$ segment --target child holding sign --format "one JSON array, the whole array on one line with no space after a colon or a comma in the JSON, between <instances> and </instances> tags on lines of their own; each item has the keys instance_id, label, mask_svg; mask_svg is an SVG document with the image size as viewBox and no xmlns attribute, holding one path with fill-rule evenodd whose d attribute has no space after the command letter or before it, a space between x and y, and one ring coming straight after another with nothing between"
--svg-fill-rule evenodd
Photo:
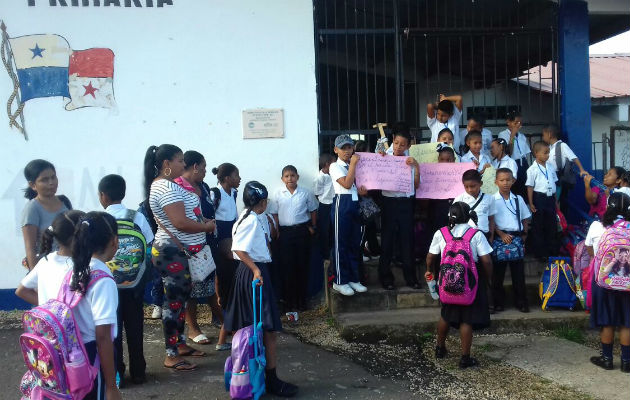
<instances>
[{"instance_id":1,"label":"child holding sign","mask_svg":"<svg viewBox=\"0 0 630 400\"><path fill-rule=\"evenodd\" d=\"M490 166L491 161L482 151L482 136L481 132L472 130L468 133L465 140L466 144L465 149L469 149L461 158L461 162L473 162L477 167L478 170L482 175L486 168Z\"/></svg>"},{"instance_id":2,"label":"child holding sign","mask_svg":"<svg viewBox=\"0 0 630 400\"><path fill-rule=\"evenodd\" d=\"M346 296L350 296L357 292L364 292L368 289L359 282L359 257L361 257L361 224L358 211L359 207L359 194L363 195L368 194L364 187L357 189L355 182L356 167L359 160L359 154L353 154L354 141L348 135L340 135L336 137L334 151L338 157L337 161L330 165L329 173L333 181L335 196L333 202L332 221L334 228L334 245L331 260L335 275L332 289Z\"/></svg>"},{"instance_id":3,"label":"child holding sign","mask_svg":"<svg viewBox=\"0 0 630 400\"><path fill-rule=\"evenodd\" d=\"M459 124L462 114L463 104L461 95L446 96L440 93L439 99L439 103L435 104L431 103L427 105L427 124L431 132L431 142L438 142L439 133L445 128L449 128L453 135L454 147L459 149Z\"/></svg>"},{"instance_id":4,"label":"child holding sign","mask_svg":"<svg viewBox=\"0 0 630 400\"><path fill-rule=\"evenodd\" d=\"M420 288L413 262L413 209L415 192L419 184L419 170L417 161L413 157L408 157L406 163L411 166L414 189L408 193L383 190L382 226L381 247L381 254L379 262L379 279L384 289L394 290L394 277L391 270L391 262L394 250L394 245L397 239L398 247L403 265L404 277L407 285L415 289ZM393 156L404 156L411 143L411 136L406 131L394 131L392 140Z\"/></svg>"}]
</instances>

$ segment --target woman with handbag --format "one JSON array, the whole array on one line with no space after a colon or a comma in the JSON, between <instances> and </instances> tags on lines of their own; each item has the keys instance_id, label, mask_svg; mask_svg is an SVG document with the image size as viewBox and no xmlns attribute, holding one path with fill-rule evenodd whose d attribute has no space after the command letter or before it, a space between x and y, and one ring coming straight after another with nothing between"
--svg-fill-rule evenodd
<instances>
[{"instance_id":1,"label":"woman with handbag","mask_svg":"<svg viewBox=\"0 0 630 400\"><path fill-rule=\"evenodd\" d=\"M173 181L182 175L185 169L184 155L176 145L164 144L160 146L149 146L144 161L145 189L149 200L149 205L158 226L152 249L153 264L161 273L165 292L162 315L162 319L166 350L165 367L181 371L195 370L197 366L185 360L181 356L204 357L206 353L193 349L186 344L184 333L185 312L184 308L191 292L191 279L203 281L212 271L213 262L210 249L206 244L206 233L213 232L216 226L213 220L205 220L201 214L199 196L187 191Z\"/></svg>"}]
</instances>

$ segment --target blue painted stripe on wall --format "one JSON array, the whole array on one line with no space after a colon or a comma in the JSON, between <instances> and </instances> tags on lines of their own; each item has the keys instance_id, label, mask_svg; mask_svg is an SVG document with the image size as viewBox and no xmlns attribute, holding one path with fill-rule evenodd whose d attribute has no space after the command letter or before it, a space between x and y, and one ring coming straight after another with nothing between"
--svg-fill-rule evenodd
<instances>
[{"instance_id":1,"label":"blue painted stripe on wall","mask_svg":"<svg viewBox=\"0 0 630 400\"><path fill-rule=\"evenodd\" d=\"M9 311L17 309L20 310L25 310L31 307L28 303L19 298L15 294L15 289L0 289L0 311Z\"/></svg>"},{"instance_id":2,"label":"blue painted stripe on wall","mask_svg":"<svg viewBox=\"0 0 630 400\"><path fill-rule=\"evenodd\" d=\"M68 67L33 67L35 68L18 69L17 73L20 85L21 99L22 102L35 98L45 97L62 96L70 98L68 83Z\"/></svg>"}]
</instances>

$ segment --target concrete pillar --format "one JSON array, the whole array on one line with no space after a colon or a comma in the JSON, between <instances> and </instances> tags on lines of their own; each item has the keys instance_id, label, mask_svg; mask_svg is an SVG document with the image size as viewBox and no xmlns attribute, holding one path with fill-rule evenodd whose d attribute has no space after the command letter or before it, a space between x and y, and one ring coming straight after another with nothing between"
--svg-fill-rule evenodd
<instances>
[{"instance_id":1,"label":"concrete pillar","mask_svg":"<svg viewBox=\"0 0 630 400\"><path fill-rule=\"evenodd\" d=\"M579 159L586 170L590 171L592 166L591 102L590 95L589 54L589 30L588 9L586 1L578 0L560 0L558 22L559 62L559 80L561 93L560 106L560 113L561 123L564 140L568 143ZM585 200L582 182L578 182L570 197L571 204L583 210L589 210ZM576 216L576 213L570 213L571 217Z\"/></svg>"}]
</instances>

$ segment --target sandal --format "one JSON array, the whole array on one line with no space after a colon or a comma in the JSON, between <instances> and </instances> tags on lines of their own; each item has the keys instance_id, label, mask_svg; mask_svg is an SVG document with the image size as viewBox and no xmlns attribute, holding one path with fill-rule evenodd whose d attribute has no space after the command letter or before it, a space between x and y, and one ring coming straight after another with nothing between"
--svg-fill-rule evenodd
<instances>
[{"instance_id":1,"label":"sandal","mask_svg":"<svg viewBox=\"0 0 630 400\"><path fill-rule=\"evenodd\" d=\"M171 366L169 366L165 364L163 364L164 367L169 369L173 369L177 371L193 371L197 369L197 366L185 360L183 360Z\"/></svg>"},{"instance_id":2,"label":"sandal","mask_svg":"<svg viewBox=\"0 0 630 400\"><path fill-rule=\"evenodd\" d=\"M211 340L204 334L202 333L193 338L189 337L188 338L188 339L199 345L204 345L211 344Z\"/></svg>"},{"instance_id":3,"label":"sandal","mask_svg":"<svg viewBox=\"0 0 630 400\"><path fill-rule=\"evenodd\" d=\"M185 357L189 357L198 358L207 357L207 353L191 348L190 348L186 351L182 351L178 349L179 353L179 356Z\"/></svg>"}]
</instances>

